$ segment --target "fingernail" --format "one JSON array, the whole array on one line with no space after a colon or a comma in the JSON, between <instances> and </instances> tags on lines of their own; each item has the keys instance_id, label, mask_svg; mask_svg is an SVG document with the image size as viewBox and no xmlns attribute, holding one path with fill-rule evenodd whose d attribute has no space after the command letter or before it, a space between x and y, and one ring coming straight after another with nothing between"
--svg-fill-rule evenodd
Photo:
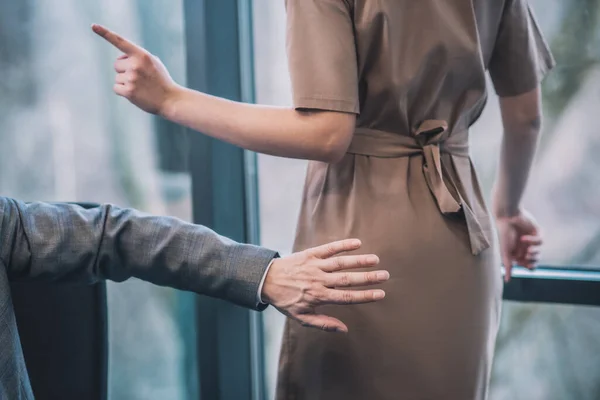
<instances>
[{"instance_id":1,"label":"fingernail","mask_svg":"<svg viewBox=\"0 0 600 400\"><path fill-rule=\"evenodd\" d=\"M367 257L367 262L371 264L375 264L379 262L379 258L378 257L374 255L371 255Z\"/></svg>"},{"instance_id":2,"label":"fingernail","mask_svg":"<svg viewBox=\"0 0 600 400\"><path fill-rule=\"evenodd\" d=\"M385 271L381 271L376 273L378 274L376 275L378 280L385 280L389 279L389 272Z\"/></svg>"},{"instance_id":3,"label":"fingernail","mask_svg":"<svg viewBox=\"0 0 600 400\"><path fill-rule=\"evenodd\" d=\"M357 246L355 247L361 246L361 241L357 239L356 239L351 242L352 246Z\"/></svg>"},{"instance_id":4,"label":"fingernail","mask_svg":"<svg viewBox=\"0 0 600 400\"><path fill-rule=\"evenodd\" d=\"M375 300L379 300L384 298L385 296L385 292L381 290L379 290L374 292L373 297Z\"/></svg>"}]
</instances>

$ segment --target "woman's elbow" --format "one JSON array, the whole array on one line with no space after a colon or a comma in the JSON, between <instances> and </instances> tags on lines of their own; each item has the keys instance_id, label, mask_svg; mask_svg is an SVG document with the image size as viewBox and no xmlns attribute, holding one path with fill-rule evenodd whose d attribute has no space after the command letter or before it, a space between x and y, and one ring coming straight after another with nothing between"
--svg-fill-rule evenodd
<instances>
[{"instance_id":1,"label":"woman's elbow","mask_svg":"<svg viewBox=\"0 0 600 400\"><path fill-rule=\"evenodd\" d=\"M343 159L347 152L354 134L355 124L355 115L348 116L346 114L342 120L338 120L334 127L329 127L323 135L327 140L321 140L321 144L319 154L319 161L321 161L332 164L339 162Z\"/></svg>"},{"instance_id":2,"label":"woman's elbow","mask_svg":"<svg viewBox=\"0 0 600 400\"><path fill-rule=\"evenodd\" d=\"M339 143L333 143L324 147L320 153L319 161L325 162L329 164L333 164L337 163L343 159L347 152L349 144Z\"/></svg>"}]
</instances>

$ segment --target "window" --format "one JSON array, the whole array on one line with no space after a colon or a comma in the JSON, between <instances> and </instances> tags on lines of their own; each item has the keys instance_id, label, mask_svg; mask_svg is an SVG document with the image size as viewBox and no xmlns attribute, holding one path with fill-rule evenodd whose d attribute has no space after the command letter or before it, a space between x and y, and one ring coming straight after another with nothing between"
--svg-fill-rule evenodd
<instances>
[{"instance_id":1,"label":"window","mask_svg":"<svg viewBox=\"0 0 600 400\"><path fill-rule=\"evenodd\" d=\"M600 48L599 3L594 0L577 2L531 0L532 5L559 65L543 85L545 115L543 139L524 203L544 227L546 243L542 269L534 274L517 270L518 278L505 289L505 303L492 380L491 399L558 399L571 398L592 399L600 397L600 366L597 359L600 308L586 306L543 304L538 302L558 302L600 305L593 291L598 291L597 275L585 271L600 269L600 209L598 204L600 181L599 162L595 156L600 143L592 117L600 107ZM258 159L261 238L263 245L291 252L305 171L306 162L259 155ZM254 34L256 91L258 103L290 106L291 97L285 52L285 8L282 2L254 0ZM490 88L490 97L486 110L471 132L471 150L485 194L490 193L495 173L502 128L497 99ZM271 309L264 314L266 371L269 395L273 395L284 318Z\"/></svg>"},{"instance_id":2,"label":"window","mask_svg":"<svg viewBox=\"0 0 600 400\"><path fill-rule=\"evenodd\" d=\"M236 240L257 241L260 221L260 243L290 254L307 162L260 155L256 165L254 155L195 133L188 140L182 129L140 112L112 93L112 63L118 54L89 31L90 22L104 23L138 42L160 57L178 82L219 96L268 104L291 105L291 94L285 54L285 2L264 0L182 0L112 0L104 2L61 0L46 4L27 0L0 3L0 175L2 194L26 200L109 202L182 218L201 222ZM505 288L505 304L492 380L491 399L595 399L600 397L600 367L598 359L600 320L600 235L596 149L600 146L591 117L600 106L600 48L599 3L595 0L530 0L560 65L544 83L545 124L543 141L525 203L545 228L547 242L543 268L534 274L518 270L516 280ZM194 398L262 400L273 396L284 317L271 308L260 317L231 305L134 281L109 285L110 353L110 396L115 399L183 399ZM501 129L497 100L491 93L485 114L472 130L472 151L482 184L488 193L494 178ZM187 148L194 154L188 171ZM260 187L255 192L256 172Z\"/></svg>"},{"instance_id":3,"label":"window","mask_svg":"<svg viewBox=\"0 0 600 400\"><path fill-rule=\"evenodd\" d=\"M184 133L177 128L142 113L112 93L113 78L112 65L118 53L91 32L89 27L92 22L103 23L146 46L161 57L179 82L185 83L185 50L182 2L165 0L83 1L58 0L51 2L0 2L0 103L0 186L2 194L25 200L109 202L122 206L131 206L151 213L175 215L184 219L191 219L191 193ZM109 395L115 399L184 399L194 392L194 384L188 384L188 373L194 376L195 352L187 350L194 345L193 296L132 280L122 284L109 284Z\"/></svg>"},{"instance_id":4,"label":"window","mask_svg":"<svg viewBox=\"0 0 600 400\"><path fill-rule=\"evenodd\" d=\"M600 309L596 307L567 305L527 304L512 302L505 302L500 330L496 343L496 351L494 367L492 373L491 400L513 400L517 399L554 400L573 399L590 400L597 399L600 392L600 361L597 356L600 345L598 334L600 327Z\"/></svg>"},{"instance_id":5,"label":"window","mask_svg":"<svg viewBox=\"0 0 600 400\"><path fill-rule=\"evenodd\" d=\"M593 152L598 140L591 118L600 103L597 93L600 85L600 51L597 1L586 1L575 7L568 2L543 2L533 0L532 4L558 65L543 83L543 98L545 115L542 141L524 201L525 206L534 214L544 229L546 243L542 263L548 265L574 265L592 268L600 266L600 225L597 218L600 213L597 203L600 177L597 173L598 161ZM489 103L482 117L473 128L471 138L473 159L478 168L479 177L485 193L490 193L493 182L502 130L500 115L496 97L491 94Z\"/></svg>"}]
</instances>

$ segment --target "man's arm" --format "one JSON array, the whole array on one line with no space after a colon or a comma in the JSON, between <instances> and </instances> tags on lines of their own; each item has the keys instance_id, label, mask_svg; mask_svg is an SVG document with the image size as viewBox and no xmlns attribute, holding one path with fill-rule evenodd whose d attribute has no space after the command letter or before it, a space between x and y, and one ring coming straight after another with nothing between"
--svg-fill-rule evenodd
<instances>
[{"instance_id":1,"label":"man's arm","mask_svg":"<svg viewBox=\"0 0 600 400\"><path fill-rule=\"evenodd\" d=\"M224 299L249 308L265 308L258 302L257 293L266 268L277 253L259 247L237 243L218 235L206 227L190 224L174 218L148 216L133 210L121 209L111 205L105 205L90 209L68 204L25 203L0 196L0 261L4 262L10 280L43 280L92 283L104 279L123 281L131 277L136 277L158 285L177 288Z\"/></svg>"},{"instance_id":2,"label":"man's arm","mask_svg":"<svg viewBox=\"0 0 600 400\"><path fill-rule=\"evenodd\" d=\"M339 255L346 252L358 250L362 244L359 240L351 239L330 243L274 260L276 253L256 246L240 244L220 236L205 227L186 223L175 218L150 216L131 210L105 205L90 209L68 204L26 203L0 196L0 262L4 265L10 280L41 280L91 283L104 279L120 281L136 277L158 285L191 291L226 300L248 308L261 309L267 306L260 299L273 306L286 315L304 325L330 331L346 332L349 328L341 321L329 316L316 314L315 310L319 305L334 304L347 305L374 302L384 298L385 292L379 289L365 289L364 286L383 283L389 279L388 271L346 272L351 269L375 267L380 261L376 255ZM362 287L357 290L339 290L356 287Z\"/></svg>"}]
</instances>

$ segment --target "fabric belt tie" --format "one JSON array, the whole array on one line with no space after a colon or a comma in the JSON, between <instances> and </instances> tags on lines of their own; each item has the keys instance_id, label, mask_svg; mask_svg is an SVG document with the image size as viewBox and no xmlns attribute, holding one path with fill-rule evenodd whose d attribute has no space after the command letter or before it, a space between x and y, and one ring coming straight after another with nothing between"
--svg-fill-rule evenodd
<instances>
[{"instance_id":1,"label":"fabric belt tie","mask_svg":"<svg viewBox=\"0 0 600 400\"><path fill-rule=\"evenodd\" d=\"M441 154L446 153L458 157L469 157L468 142L468 131L448 135L448 126L445 121L433 120L426 120L419 127L412 136L361 128L357 129L352 142L349 147L348 153L360 155L388 158L408 157L419 154L423 154L423 171L425 179L441 213L446 215L463 211L469 232L472 253L477 254L490 247L489 232L483 229L481 225L488 225L486 221L480 221L462 196L458 187L453 180L442 160Z\"/></svg>"}]
</instances>

